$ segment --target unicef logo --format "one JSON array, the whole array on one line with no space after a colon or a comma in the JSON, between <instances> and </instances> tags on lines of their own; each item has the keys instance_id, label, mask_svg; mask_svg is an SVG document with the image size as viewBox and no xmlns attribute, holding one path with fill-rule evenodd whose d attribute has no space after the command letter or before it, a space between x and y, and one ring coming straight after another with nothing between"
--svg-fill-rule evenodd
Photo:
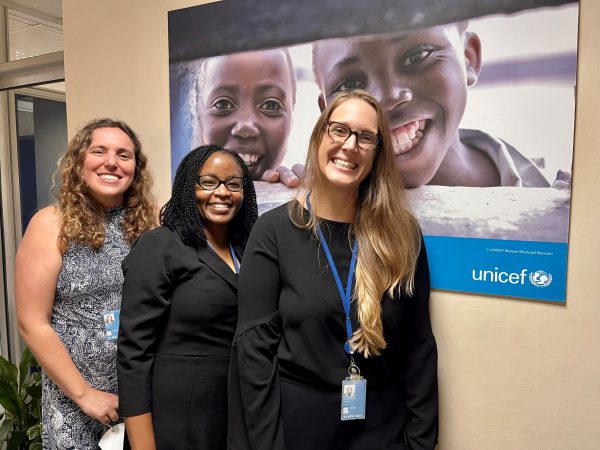
<instances>
[{"instance_id":1,"label":"unicef logo","mask_svg":"<svg viewBox=\"0 0 600 450\"><path fill-rule=\"evenodd\" d=\"M552 281L552 275L542 270L537 270L529 274L529 279L531 283L535 286L540 287L546 287L550 285Z\"/></svg>"}]
</instances>

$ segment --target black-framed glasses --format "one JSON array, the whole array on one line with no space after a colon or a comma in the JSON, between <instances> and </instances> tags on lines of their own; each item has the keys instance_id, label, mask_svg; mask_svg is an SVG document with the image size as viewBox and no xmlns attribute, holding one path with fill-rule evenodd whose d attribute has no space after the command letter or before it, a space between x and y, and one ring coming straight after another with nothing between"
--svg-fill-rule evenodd
<instances>
[{"instance_id":1,"label":"black-framed glasses","mask_svg":"<svg viewBox=\"0 0 600 450\"><path fill-rule=\"evenodd\" d=\"M232 192L239 192L244 188L246 181L243 177L229 177L224 180L218 178L210 175L204 175L202 176L198 176L197 180L197 184L205 191L214 191L219 188L221 184L225 185L226 189Z\"/></svg>"},{"instance_id":2,"label":"black-framed glasses","mask_svg":"<svg viewBox=\"0 0 600 450\"><path fill-rule=\"evenodd\" d=\"M357 146L364 150L370 151L376 148L380 141L380 136L376 133L365 131L353 131L345 124L333 121L327 121L328 127L327 129L329 137L335 142L340 143L346 142L352 135L356 135Z\"/></svg>"}]
</instances>

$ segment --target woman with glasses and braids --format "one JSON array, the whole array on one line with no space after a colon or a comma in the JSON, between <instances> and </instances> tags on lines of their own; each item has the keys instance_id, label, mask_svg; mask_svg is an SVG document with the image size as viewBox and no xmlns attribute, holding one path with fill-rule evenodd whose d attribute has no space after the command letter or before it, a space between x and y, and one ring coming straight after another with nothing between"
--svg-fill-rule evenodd
<instances>
[{"instance_id":1,"label":"woman with glasses and braids","mask_svg":"<svg viewBox=\"0 0 600 450\"><path fill-rule=\"evenodd\" d=\"M365 91L344 92L331 101L318 120L310 140L305 171L297 197L289 203L264 214L253 229L244 256L238 295L238 324L232 348L228 445L230 449L433 449L437 441L437 352L429 315L429 275L426 252L418 224L409 210L396 169L388 122L379 104Z\"/></svg>"},{"instance_id":2,"label":"woman with glasses and braids","mask_svg":"<svg viewBox=\"0 0 600 450\"><path fill-rule=\"evenodd\" d=\"M227 379L231 346L237 319L237 281L242 253L257 215L255 190L246 165L236 153L212 145L199 147L188 154L179 165L175 178L171 198L161 211L161 227L144 234L133 247L123 264L124 277L123 300L118 346L118 367L120 398L119 411L124 416L131 449L181 449L185 448L216 449L225 448L227 432Z\"/></svg>"}]
</instances>

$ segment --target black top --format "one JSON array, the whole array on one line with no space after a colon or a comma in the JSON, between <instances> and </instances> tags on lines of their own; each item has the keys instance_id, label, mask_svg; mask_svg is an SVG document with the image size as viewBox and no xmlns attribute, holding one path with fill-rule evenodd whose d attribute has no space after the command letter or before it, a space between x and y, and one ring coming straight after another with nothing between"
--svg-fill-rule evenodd
<instances>
[{"instance_id":1,"label":"black top","mask_svg":"<svg viewBox=\"0 0 600 450\"><path fill-rule=\"evenodd\" d=\"M292 405L286 404L280 396L286 394L284 384L289 383L299 387L322 392L324 396L341 394L341 382L348 374L349 359L342 347L346 339L345 320L341 298L322 246L311 232L295 227L289 218L286 204L261 216L254 228L245 252L239 283L238 325L233 347L230 374L230 427L228 441L230 448L281 448L298 446L287 439L286 408L302 408L302 396ZM429 316L429 273L425 248L423 242L416 269L414 295L410 298L403 295L393 299L386 294L382 300L382 318L387 347L380 356L366 359L359 355L354 358L367 382L367 421L374 416L368 412L380 406L371 403L377 396L369 393L398 385L400 394L398 433L410 448L433 448L437 440L437 353ZM351 256L351 243L348 237L348 225L324 220L321 226L344 286L347 279ZM340 412L338 405L330 412L332 427L340 422ZM357 330L356 305L352 302L353 329ZM306 423L293 423L289 426L306 427Z\"/></svg>"},{"instance_id":2,"label":"black top","mask_svg":"<svg viewBox=\"0 0 600 450\"><path fill-rule=\"evenodd\" d=\"M140 237L123 263L124 280L118 349L119 413L123 416L133 416L152 411L158 447L179 448L198 445L202 448L224 448L226 435L227 381L231 344L234 335L237 316L237 274L210 248L197 248L184 243L178 233L165 226L145 233ZM195 432L204 444L193 443Z\"/></svg>"}]
</instances>

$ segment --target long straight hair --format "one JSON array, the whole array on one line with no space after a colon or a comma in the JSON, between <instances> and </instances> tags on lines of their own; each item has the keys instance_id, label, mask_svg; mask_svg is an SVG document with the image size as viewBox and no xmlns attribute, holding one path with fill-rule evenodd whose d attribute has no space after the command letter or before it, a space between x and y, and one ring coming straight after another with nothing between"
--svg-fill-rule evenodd
<instances>
[{"instance_id":1,"label":"long straight hair","mask_svg":"<svg viewBox=\"0 0 600 450\"><path fill-rule=\"evenodd\" d=\"M420 251L421 235L419 225L409 209L400 175L395 166L391 136L387 117L376 100L365 91L356 90L342 93L335 98L322 113L314 128L310 139L304 175L302 179L299 192L310 193L314 203L318 204L319 195L324 195L323 175L318 167L318 152L329 119L334 110L348 100L358 99L366 102L376 111L378 120L378 131L382 139L376 151L371 173L360 184L355 217L350 229L358 243L355 289L353 299L357 304L359 327L354 333L350 343L354 350L366 357L380 354L386 346L381 315L381 301L386 292L393 297L401 292L411 296L414 289L414 279L417 259ZM313 208L308 215L301 202L290 202L289 213L292 223L301 228L310 229L315 235L319 220Z\"/></svg>"}]
</instances>

